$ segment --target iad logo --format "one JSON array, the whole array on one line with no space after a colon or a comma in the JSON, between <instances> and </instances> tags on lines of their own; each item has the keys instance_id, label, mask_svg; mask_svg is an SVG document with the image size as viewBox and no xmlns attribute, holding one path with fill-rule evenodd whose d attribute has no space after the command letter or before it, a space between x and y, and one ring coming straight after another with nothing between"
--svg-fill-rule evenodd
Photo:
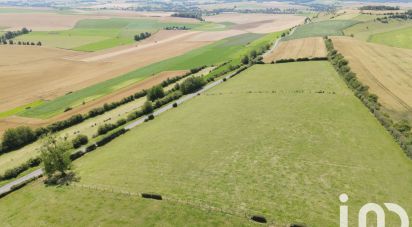
<instances>
[{"instance_id":1,"label":"iad logo","mask_svg":"<svg viewBox=\"0 0 412 227\"><path fill-rule=\"evenodd\" d=\"M358 227L367 227L367 217L368 213L372 212L376 214L377 222L377 227L385 227L385 212L383 208L379 205L375 203L368 203L361 208L359 212L358 219ZM409 219L407 214L405 210L400 206L396 204L392 203L384 203L385 207L391 212L396 213L400 218L401 223L400 227L409 227ZM348 221L349 223L348 214L348 206L340 206L340 227L348 227ZM342 203L345 203L349 200L348 195L342 193L339 198Z\"/></svg>"}]
</instances>

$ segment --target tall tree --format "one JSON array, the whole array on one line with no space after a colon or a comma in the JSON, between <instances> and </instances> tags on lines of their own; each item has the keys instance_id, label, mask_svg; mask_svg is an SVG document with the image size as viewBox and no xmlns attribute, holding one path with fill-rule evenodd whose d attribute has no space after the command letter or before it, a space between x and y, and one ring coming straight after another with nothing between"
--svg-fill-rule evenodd
<instances>
[{"instance_id":1,"label":"tall tree","mask_svg":"<svg viewBox=\"0 0 412 227\"><path fill-rule=\"evenodd\" d=\"M44 144L41 148L41 158L43 162L44 166L44 170L47 176L50 177L56 173L60 173L62 177L66 176L66 171L70 169L71 165L70 153L69 152L71 145L69 142L57 139L52 136L45 138Z\"/></svg>"}]
</instances>

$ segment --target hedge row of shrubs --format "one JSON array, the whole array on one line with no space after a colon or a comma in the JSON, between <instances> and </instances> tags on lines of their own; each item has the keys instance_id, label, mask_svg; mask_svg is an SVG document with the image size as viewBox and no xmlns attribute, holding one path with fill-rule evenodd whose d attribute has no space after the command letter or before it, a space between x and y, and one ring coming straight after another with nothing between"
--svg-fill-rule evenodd
<instances>
[{"instance_id":1,"label":"hedge row of shrubs","mask_svg":"<svg viewBox=\"0 0 412 227\"><path fill-rule=\"evenodd\" d=\"M28 127L24 126L20 126L16 128L11 128L6 130L3 136L2 141L0 145L0 154L6 153L18 149L35 141L42 136L48 133L52 133L60 131L80 123L90 118L100 115L104 114L106 112L147 95L147 90L143 90L138 92L133 95L126 97L119 101L105 104L101 107L94 108L84 115L78 114L73 116L68 119L61 121L56 122L51 124L46 127L41 127L34 130ZM200 67L194 68L184 75L170 78L164 80L160 85L164 87L176 82L177 81L190 75L199 72L207 66L202 66Z\"/></svg>"},{"instance_id":2,"label":"hedge row of shrubs","mask_svg":"<svg viewBox=\"0 0 412 227\"><path fill-rule=\"evenodd\" d=\"M343 78L349 88L353 90L355 94L374 115L378 120L390 133L396 141L406 153L408 157L412 158L412 142L411 127L407 120L402 120L398 122L394 123L392 119L389 116L389 115L381 111L381 106L376 95L368 92L368 87L362 84L357 78L356 74L352 72L347 60L339 53L335 50L331 39L326 38L325 42L328 52L328 56L331 62L337 71Z\"/></svg>"},{"instance_id":3,"label":"hedge row of shrubs","mask_svg":"<svg viewBox=\"0 0 412 227\"><path fill-rule=\"evenodd\" d=\"M119 119L115 124L109 123L99 126L97 133L97 135L101 135L105 134L110 131L123 125L127 123L127 120L125 119Z\"/></svg>"},{"instance_id":4,"label":"hedge row of shrubs","mask_svg":"<svg viewBox=\"0 0 412 227\"><path fill-rule=\"evenodd\" d=\"M7 180L17 177L18 175L27 170L30 168L40 165L41 161L41 159L39 158L33 158L31 159L19 166L11 169L6 170L4 174L2 175L0 175L0 181Z\"/></svg>"},{"instance_id":5,"label":"hedge row of shrubs","mask_svg":"<svg viewBox=\"0 0 412 227\"><path fill-rule=\"evenodd\" d=\"M328 60L328 57L311 57L313 58L303 57L305 58L289 59L281 59L274 61L272 61L272 65L274 63L283 63L294 62L311 61L319 61Z\"/></svg>"},{"instance_id":6,"label":"hedge row of shrubs","mask_svg":"<svg viewBox=\"0 0 412 227\"><path fill-rule=\"evenodd\" d=\"M78 148L88 143L88 137L85 135L80 134L78 135L72 140L73 148L77 149Z\"/></svg>"}]
</instances>

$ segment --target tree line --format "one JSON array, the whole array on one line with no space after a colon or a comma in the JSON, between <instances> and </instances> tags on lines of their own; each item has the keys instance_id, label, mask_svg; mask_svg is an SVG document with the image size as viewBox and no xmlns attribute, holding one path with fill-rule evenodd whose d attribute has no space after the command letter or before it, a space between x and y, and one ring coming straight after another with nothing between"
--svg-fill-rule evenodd
<instances>
[{"instance_id":1,"label":"tree line","mask_svg":"<svg viewBox=\"0 0 412 227\"><path fill-rule=\"evenodd\" d=\"M381 109L381 105L378 101L378 95L373 94L368 91L369 87L364 85L357 79L357 75L353 72L349 66L349 62L345 59L343 55L339 53L334 47L331 39L325 37L325 42L328 52L328 57L330 61L335 68L339 75L343 78L347 85L363 103L392 136L395 140L405 152L409 158L412 158L412 140L411 127L409 122L405 119L397 122L394 122L387 113L384 113Z\"/></svg>"},{"instance_id":2,"label":"tree line","mask_svg":"<svg viewBox=\"0 0 412 227\"><path fill-rule=\"evenodd\" d=\"M400 10L400 7L398 6L393 6L377 5L369 5L365 6L359 7L359 10L369 10L382 11L399 10Z\"/></svg>"},{"instance_id":3,"label":"tree line","mask_svg":"<svg viewBox=\"0 0 412 227\"><path fill-rule=\"evenodd\" d=\"M178 12L171 15L173 17L192 18L195 19L202 21L204 21L204 19L202 17L202 12L198 11L194 11L196 12Z\"/></svg>"},{"instance_id":4,"label":"tree line","mask_svg":"<svg viewBox=\"0 0 412 227\"><path fill-rule=\"evenodd\" d=\"M190 30L191 28L184 26L168 26L163 29L165 30Z\"/></svg>"},{"instance_id":5,"label":"tree line","mask_svg":"<svg viewBox=\"0 0 412 227\"><path fill-rule=\"evenodd\" d=\"M7 40L9 41L3 40L0 44L7 45L7 44L12 45L29 45L33 46L37 45L38 46L42 46L42 44L39 40L37 43L28 41L18 41L16 42L12 40Z\"/></svg>"},{"instance_id":6,"label":"tree line","mask_svg":"<svg viewBox=\"0 0 412 227\"><path fill-rule=\"evenodd\" d=\"M8 31L4 34L1 37L0 35L0 40L3 44L6 41L14 38L21 35L27 34L32 31L24 27L20 30L14 31Z\"/></svg>"},{"instance_id":7,"label":"tree line","mask_svg":"<svg viewBox=\"0 0 412 227\"><path fill-rule=\"evenodd\" d=\"M45 127L40 127L33 130L29 127L25 126L21 126L14 128L10 128L5 131L2 137L0 145L0 155L20 148L37 140L44 135L57 132L83 122L83 121L96 116L104 114L106 112L147 95L147 90L142 90L137 92L133 95L126 97L117 102L107 103L100 107L93 108L87 113L83 115L79 114L74 115L65 120L55 122ZM198 72L205 68L207 66L202 66L200 67L194 68L184 75L168 78L161 83L161 87L165 87L181 79Z\"/></svg>"},{"instance_id":8,"label":"tree line","mask_svg":"<svg viewBox=\"0 0 412 227\"><path fill-rule=\"evenodd\" d=\"M135 41L140 41L145 39L151 36L151 33L147 32L142 32L142 33L135 35L134 38Z\"/></svg>"}]
</instances>

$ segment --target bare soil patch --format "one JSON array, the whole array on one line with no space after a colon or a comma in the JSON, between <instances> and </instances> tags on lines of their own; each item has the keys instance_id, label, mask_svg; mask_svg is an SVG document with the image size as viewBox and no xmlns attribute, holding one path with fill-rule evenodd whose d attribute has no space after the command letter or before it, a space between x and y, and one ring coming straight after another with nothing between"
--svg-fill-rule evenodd
<instances>
[{"instance_id":1,"label":"bare soil patch","mask_svg":"<svg viewBox=\"0 0 412 227\"><path fill-rule=\"evenodd\" d=\"M370 91L378 95L379 100L386 109L395 116L400 116L412 118L412 50L407 49L395 48L376 44L368 43L347 37L333 37L333 41L335 48L346 57L352 69L358 76L361 81L370 87Z\"/></svg>"},{"instance_id":2,"label":"bare soil patch","mask_svg":"<svg viewBox=\"0 0 412 227\"><path fill-rule=\"evenodd\" d=\"M311 38L306 38L286 41L280 42L276 49L269 53L264 56L264 62L267 63L278 60L283 59L293 59L304 58L323 57L327 57L327 51L322 38L320 37L309 37Z\"/></svg>"}]
</instances>

